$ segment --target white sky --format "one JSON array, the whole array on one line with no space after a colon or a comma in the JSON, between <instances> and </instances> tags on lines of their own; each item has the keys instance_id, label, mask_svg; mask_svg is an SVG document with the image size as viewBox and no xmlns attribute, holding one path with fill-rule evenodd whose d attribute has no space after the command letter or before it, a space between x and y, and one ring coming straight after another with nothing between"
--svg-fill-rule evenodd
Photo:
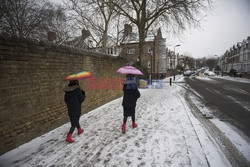
<instances>
[{"instance_id":1,"label":"white sky","mask_svg":"<svg viewBox=\"0 0 250 167\"><path fill-rule=\"evenodd\" d=\"M225 51L238 42L240 42L248 36L250 36L250 0L214 0L214 8L211 15L206 18L206 22L202 23L202 30L193 30L192 35L190 32L186 32L180 40L178 38L170 40L167 37L167 47L174 51L174 45L180 44L181 46L175 48L176 52L183 54L187 53L191 56L197 58L215 55L222 56L225 52Z\"/></svg>"}]
</instances>

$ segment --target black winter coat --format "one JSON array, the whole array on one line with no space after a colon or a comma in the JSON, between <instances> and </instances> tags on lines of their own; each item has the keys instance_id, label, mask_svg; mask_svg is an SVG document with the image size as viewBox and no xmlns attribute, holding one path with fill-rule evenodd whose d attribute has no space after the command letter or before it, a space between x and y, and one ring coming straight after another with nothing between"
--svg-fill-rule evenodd
<instances>
[{"instance_id":1,"label":"black winter coat","mask_svg":"<svg viewBox=\"0 0 250 167\"><path fill-rule=\"evenodd\" d=\"M137 99L140 97L140 93L138 89L136 84L134 83L130 83L128 84L124 84L123 90L124 92L123 100L122 105L125 107L131 108L135 108L136 106Z\"/></svg>"},{"instance_id":2,"label":"black winter coat","mask_svg":"<svg viewBox=\"0 0 250 167\"><path fill-rule=\"evenodd\" d=\"M81 114L81 104L85 99L85 92L82 90L81 89L79 85L69 85L69 86L65 88L65 97L64 99L68 109L68 115L71 116L80 116Z\"/></svg>"}]
</instances>

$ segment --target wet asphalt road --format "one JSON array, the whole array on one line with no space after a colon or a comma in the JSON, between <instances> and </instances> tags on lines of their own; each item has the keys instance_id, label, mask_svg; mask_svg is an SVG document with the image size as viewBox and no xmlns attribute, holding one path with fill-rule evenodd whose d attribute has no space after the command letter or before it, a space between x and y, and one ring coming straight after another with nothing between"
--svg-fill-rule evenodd
<instances>
[{"instance_id":1,"label":"wet asphalt road","mask_svg":"<svg viewBox=\"0 0 250 167\"><path fill-rule=\"evenodd\" d=\"M237 82L223 79L219 78L212 78L212 80L208 80L192 78L185 77L185 81L190 87L201 95L204 99L205 104L210 108L214 108L216 112L214 113L217 117L223 121L229 122L238 128L250 138L250 83Z\"/></svg>"}]
</instances>

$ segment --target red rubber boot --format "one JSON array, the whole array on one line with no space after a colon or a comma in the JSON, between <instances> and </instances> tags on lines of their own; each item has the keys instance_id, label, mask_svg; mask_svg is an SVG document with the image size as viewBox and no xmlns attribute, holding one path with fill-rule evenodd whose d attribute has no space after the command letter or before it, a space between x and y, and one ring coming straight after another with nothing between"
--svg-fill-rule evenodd
<instances>
[{"instance_id":1,"label":"red rubber boot","mask_svg":"<svg viewBox=\"0 0 250 167\"><path fill-rule=\"evenodd\" d=\"M132 125L133 128L136 128L138 126L137 123L133 122Z\"/></svg>"},{"instance_id":2,"label":"red rubber boot","mask_svg":"<svg viewBox=\"0 0 250 167\"><path fill-rule=\"evenodd\" d=\"M126 124L124 122L122 125L122 133L125 133L126 131Z\"/></svg>"},{"instance_id":3,"label":"red rubber boot","mask_svg":"<svg viewBox=\"0 0 250 167\"><path fill-rule=\"evenodd\" d=\"M78 130L78 135L82 134L82 133L85 131L81 128L76 129Z\"/></svg>"},{"instance_id":4,"label":"red rubber boot","mask_svg":"<svg viewBox=\"0 0 250 167\"><path fill-rule=\"evenodd\" d=\"M74 141L72 138L72 134L70 133L68 133L66 138L66 142L71 143L75 142Z\"/></svg>"}]
</instances>

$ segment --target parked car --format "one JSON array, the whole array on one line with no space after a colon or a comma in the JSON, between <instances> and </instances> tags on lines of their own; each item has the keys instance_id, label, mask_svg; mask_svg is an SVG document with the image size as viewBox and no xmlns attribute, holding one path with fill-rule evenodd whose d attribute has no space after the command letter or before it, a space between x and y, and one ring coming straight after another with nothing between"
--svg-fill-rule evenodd
<instances>
[{"instance_id":1,"label":"parked car","mask_svg":"<svg viewBox=\"0 0 250 167\"><path fill-rule=\"evenodd\" d=\"M185 72L184 70L183 76L191 76L194 72L190 70L186 70Z\"/></svg>"},{"instance_id":2,"label":"parked car","mask_svg":"<svg viewBox=\"0 0 250 167\"><path fill-rule=\"evenodd\" d=\"M204 75L209 76L215 76L216 74L212 71L206 70L204 73Z\"/></svg>"},{"instance_id":3,"label":"parked car","mask_svg":"<svg viewBox=\"0 0 250 167\"><path fill-rule=\"evenodd\" d=\"M234 78L237 74L237 71L235 69L231 68L229 72L229 76L234 76Z\"/></svg>"}]
</instances>

